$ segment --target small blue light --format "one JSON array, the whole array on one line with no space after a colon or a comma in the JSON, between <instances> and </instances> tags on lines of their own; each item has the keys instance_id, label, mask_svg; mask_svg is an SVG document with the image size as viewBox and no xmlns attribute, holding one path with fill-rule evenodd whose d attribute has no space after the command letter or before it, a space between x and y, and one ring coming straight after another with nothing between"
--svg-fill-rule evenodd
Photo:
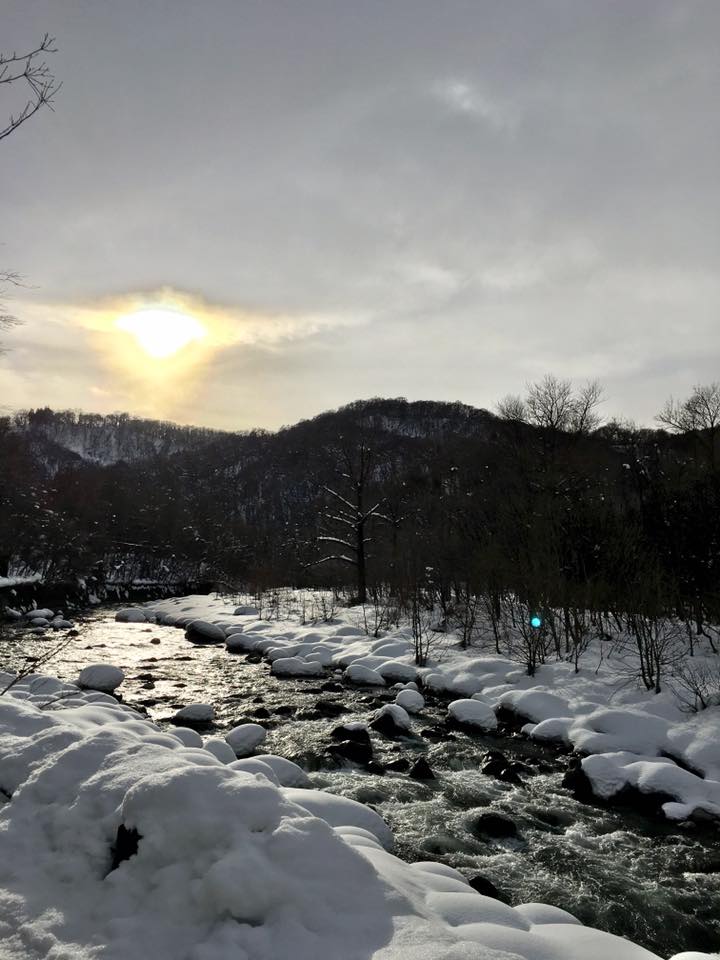
<instances>
[{"instance_id":1,"label":"small blue light","mask_svg":"<svg viewBox=\"0 0 720 960\"><path fill-rule=\"evenodd\" d=\"M533 628L537 629L542 626L542 619L536 615L531 618L530 623Z\"/></svg>"}]
</instances>

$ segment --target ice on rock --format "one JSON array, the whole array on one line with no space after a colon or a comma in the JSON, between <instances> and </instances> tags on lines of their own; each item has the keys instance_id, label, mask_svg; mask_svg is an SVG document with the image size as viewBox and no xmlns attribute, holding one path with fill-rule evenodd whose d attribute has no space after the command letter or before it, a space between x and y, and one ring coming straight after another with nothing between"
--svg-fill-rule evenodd
<instances>
[{"instance_id":1,"label":"ice on rock","mask_svg":"<svg viewBox=\"0 0 720 960\"><path fill-rule=\"evenodd\" d=\"M479 700L473 699L460 699L449 703L448 712L451 717L459 723L485 730L493 730L497 728L497 719L491 706Z\"/></svg>"},{"instance_id":2,"label":"ice on rock","mask_svg":"<svg viewBox=\"0 0 720 960\"><path fill-rule=\"evenodd\" d=\"M236 726L225 735L225 740L237 757L243 757L252 753L266 738L267 732L261 725L254 723L247 723Z\"/></svg>"},{"instance_id":3,"label":"ice on rock","mask_svg":"<svg viewBox=\"0 0 720 960\"><path fill-rule=\"evenodd\" d=\"M124 672L119 668L111 665L95 664L85 668L80 672L77 683L80 688L89 689L111 694L125 679Z\"/></svg>"},{"instance_id":4,"label":"ice on rock","mask_svg":"<svg viewBox=\"0 0 720 960\"><path fill-rule=\"evenodd\" d=\"M139 608L128 608L120 610L116 613L115 618L116 622L133 623L144 623L149 621L145 611Z\"/></svg>"}]
</instances>

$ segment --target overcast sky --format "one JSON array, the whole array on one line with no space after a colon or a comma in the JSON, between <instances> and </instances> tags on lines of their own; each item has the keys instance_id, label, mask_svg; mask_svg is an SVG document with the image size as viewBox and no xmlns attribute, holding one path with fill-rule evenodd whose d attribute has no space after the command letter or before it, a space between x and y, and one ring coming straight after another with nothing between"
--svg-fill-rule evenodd
<instances>
[{"instance_id":1,"label":"overcast sky","mask_svg":"<svg viewBox=\"0 0 720 960\"><path fill-rule=\"evenodd\" d=\"M10 350L0 361L0 406L121 410L228 428L274 427L359 398L379 396L455 400L486 407L549 371L579 380L598 377L606 386L605 412L649 423L668 395L684 396L694 383L720 379L720 3L715 0L261 0L1 0L0 50L30 48L49 31L60 49L49 61L63 84L54 113L44 111L0 144L0 268L21 272L29 285L7 306L25 323L3 337ZM214 318L213 339L201 353L190 346L174 369L127 355L127 336L93 319L127 299L152 302L177 296ZM16 103L6 91L0 97L2 119Z\"/></svg>"}]
</instances>

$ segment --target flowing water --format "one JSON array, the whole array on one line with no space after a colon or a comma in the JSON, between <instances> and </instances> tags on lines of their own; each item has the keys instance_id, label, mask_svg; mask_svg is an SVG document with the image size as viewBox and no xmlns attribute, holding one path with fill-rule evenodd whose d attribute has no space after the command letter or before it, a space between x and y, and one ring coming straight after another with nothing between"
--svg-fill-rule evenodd
<instances>
[{"instance_id":1,"label":"flowing water","mask_svg":"<svg viewBox=\"0 0 720 960\"><path fill-rule=\"evenodd\" d=\"M79 621L79 635L41 671L73 681L83 666L104 661L121 667L127 675L121 689L124 701L143 710L162 727L179 707L198 701L214 703L217 715L213 735L243 721L261 722L269 731L261 751L291 758L309 770L314 786L373 805L394 829L397 854L407 860L438 860L458 868L468 877L480 875L494 883L503 898L513 904L538 901L565 908L585 923L626 937L665 957L684 950L717 950L720 946L720 832L716 829L670 826L628 810L609 810L577 803L561 785L566 758L513 734L474 736L444 725L447 710L443 700L431 700L413 725L416 732L432 730L432 734L392 740L373 734L374 757L382 763L403 757L412 761L423 755L437 775L436 781L416 781L401 773L371 774L349 764L339 767L324 754L333 728L344 721L368 720L381 701L392 702L394 693L348 687L322 691L323 680L278 679L271 676L268 663L251 663L245 655L230 655L221 647L195 647L185 641L183 631L170 627L117 624L112 610L104 608ZM539 771L515 787L480 773L482 755L492 748ZM478 815L489 810L509 816L518 828L515 839L491 839L474 829ZM61 635L31 638L18 632L25 650L41 656ZM336 701L337 718L318 715L317 701Z\"/></svg>"}]
</instances>

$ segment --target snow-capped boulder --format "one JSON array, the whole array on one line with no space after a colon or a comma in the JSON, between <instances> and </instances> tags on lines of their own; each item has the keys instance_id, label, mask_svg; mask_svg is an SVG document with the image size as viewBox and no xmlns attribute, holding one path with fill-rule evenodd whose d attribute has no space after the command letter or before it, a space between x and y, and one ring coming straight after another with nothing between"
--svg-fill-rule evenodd
<instances>
[{"instance_id":1,"label":"snow-capped boulder","mask_svg":"<svg viewBox=\"0 0 720 960\"><path fill-rule=\"evenodd\" d=\"M84 668L79 674L77 685L81 688L94 690L106 693L111 693L122 683L125 678L124 672L118 667L102 664L95 664Z\"/></svg>"},{"instance_id":2,"label":"snow-capped boulder","mask_svg":"<svg viewBox=\"0 0 720 960\"><path fill-rule=\"evenodd\" d=\"M172 735L178 739L185 747L199 748L203 746L203 740L198 732L188 727L177 726Z\"/></svg>"},{"instance_id":3,"label":"snow-capped boulder","mask_svg":"<svg viewBox=\"0 0 720 960\"><path fill-rule=\"evenodd\" d=\"M258 641L257 637L244 633L234 632L228 634L225 641L226 649L230 652L251 652L257 647Z\"/></svg>"},{"instance_id":4,"label":"snow-capped boulder","mask_svg":"<svg viewBox=\"0 0 720 960\"><path fill-rule=\"evenodd\" d=\"M50 623L50 626L55 630L60 630L71 629L73 626L73 622L64 619L55 617Z\"/></svg>"},{"instance_id":5,"label":"snow-capped boulder","mask_svg":"<svg viewBox=\"0 0 720 960\"><path fill-rule=\"evenodd\" d=\"M272 767L263 761L253 757L250 758L235 759L228 764L229 768L237 770L255 775L260 774L277 786L281 785Z\"/></svg>"},{"instance_id":6,"label":"snow-capped boulder","mask_svg":"<svg viewBox=\"0 0 720 960\"><path fill-rule=\"evenodd\" d=\"M246 723L235 727L225 735L225 739L238 758L247 756L253 752L266 738L267 732L261 725L254 723Z\"/></svg>"},{"instance_id":7,"label":"snow-capped boulder","mask_svg":"<svg viewBox=\"0 0 720 960\"><path fill-rule=\"evenodd\" d=\"M186 625L185 638L195 645L202 645L224 643L226 639L225 632L221 627L202 620L193 620Z\"/></svg>"},{"instance_id":8,"label":"snow-capped boulder","mask_svg":"<svg viewBox=\"0 0 720 960\"><path fill-rule=\"evenodd\" d=\"M485 730L495 730L497 726L497 719L491 706L481 701L473 699L460 699L450 703L448 707L449 716L457 722L461 724Z\"/></svg>"},{"instance_id":9,"label":"snow-capped boulder","mask_svg":"<svg viewBox=\"0 0 720 960\"><path fill-rule=\"evenodd\" d=\"M204 742L204 749L208 751L224 764L229 764L236 760L236 755L226 741L217 737L213 737Z\"/></svg>"},{"instance_id":10,"label":"snow-capped boulder","mask_svg":"<svg viewBox=\"0 0 720 960\"><path fill-rule=\"evenodd\" d=\"M423 696L418 691L406 688L400 691L395 698L395 703L410 713L416 713L422 710L426 704Z\"/></svg>"},{"instance_id":11,"label":"snow-capped boulder","mask_svg":"<svg viewBox=\"0 0 720 960\"><path fill-rule=\"evenodd\" d=\"M149 621L145 611L139 608L127 608L121 610L116 613L115 618L116 622L131 623L144 623Z\"/></svg>"},{"instance_id":12,"label":"snow-capped boulder","mask_svg":"<svg viewBox=\"0 0 720 960\"><path fill-rule=\"evenodd\" d=\"M50 622L47 618L39 617L33 617L30 621L31 627L41 627L45 628L49 626Z\"/></svg>"},{"instance_id":13,"label":"snow-capped boulder","mask_svg":"<svg viewBox=\"0 0 720 960\"><path fill-rule=\"evenodd\" d=\"M359 685L378 686L385 686L385 680L380 673L361 664L350 664L344 672L343 677L346 681Z\"/></svg>"},{"instance_id":14,"label":"snow-capped boulder","mask_svg":"<svg viewBox=\"0 0 720 960\"><path fill-rule=\"evenodd\" d=\"M388 682L392 683L397 682L412 682L416 681L418 674L417 667L409 664L394 660L389 660L377 667L377 672Z\"/></svg>"},{"instance_id":15,"label":"snow-capped boulder","mask_svg":"<svg viewBox=\"0 0 720 960\"><path fill-rule=\"evenodd\" d=\"M394 840L392 832L380 815L365 805L348 798L331 794L321 790L309 790L294 788L285 788L281 790L287 799L297 804L334 827L341 826L356 826L368 831L375 836L385 849L392 850Z\"/></svg>"},{"instance_id":16,"label":"snow-capped boulder","mask_svg":"<svg viewBox=\"0 0 720 960\"><path fill-rule=\"evenodd\" d=\"M389 736L407 735L411 729L411 720L406 710L402 707L396 704L386 704L376 712L370 723L371 727L379 732Z\"/></svg>"},{"instance_id":17,"label":"snow-capped boulder","mask_svg":"<svg viewBox=\"0 0 720 960\"><path fill-rule=\"evenodd\" d=\"M280 676L317 677L324 675L324 668L320 662L313 660L311 661L305 660L300 657L280 657L273 662L271 670L273 675Z\"/></svg>"},{"instance_id":18,"label":"snow-capped boulder","mask_svg":"<svg viewBox=\"0 0 720 960\"><path fill-rule=\"evenodd\" d=\"M234 616L258 616L258 611L256 607L249 605L242 605L235 608L234 612Z\"/></svg>"},{"instance_id":19,"label":"snow-capped boulder","mask_svg":"<svg viewBox=\"0 0 720 960\"><path fill-rule=\"evenodd\" d=\"M212 723L215 717L215 712L214 708L211 704L203 703L195 703L182 708L177 711L170 721L180 726L206 726Z\"/></svg>"},{"instance_id":20,"label":"snow-capped boulder","mask_svg":"<svg viewBox=\"0 0 720 960\"><path fill-rule=\"evenodd\" d=\"M273 755L256 755L253 760L264 762L271 767L281 785L285 787L306 787L310 786L310 780L306 772L295 763L285 758Z\"/></svg>"}]
</instances>

